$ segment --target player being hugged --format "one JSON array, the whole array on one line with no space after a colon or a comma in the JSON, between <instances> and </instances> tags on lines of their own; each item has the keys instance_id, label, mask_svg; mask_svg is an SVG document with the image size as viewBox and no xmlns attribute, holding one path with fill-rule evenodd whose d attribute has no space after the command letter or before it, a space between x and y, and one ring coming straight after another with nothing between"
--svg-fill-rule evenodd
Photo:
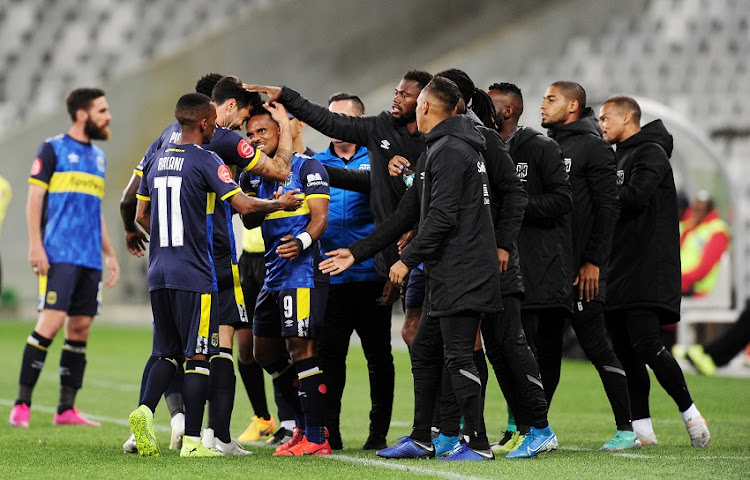
<instances>
[{"instance_id":1,"label":"player being hugged","mask_svg":"<svg viewBox=\"0 0 750 480\"><path fill-rule=\"evenodd\" d=\"M316 346L324 316L328 290L328 275L321 273L316 266L322 260L319 241L327 226L329 198L329 180L325 169L318 161L303 155L295 154L292 160L291 172L285 182L264 180L244 172L240 178L240 184L245 191L263 198L278 193L300 190L304 203L296 212L279 212L268 215L243 215L243 221L248 229L261 225L266 247L266 279L256 303L253 328L255 359L272 376L274 384L283 397L295 408L297 426L290 441L278 447L274 456L329 455L331 450L324 433L324 398L326 387L317 356ZM279 126L267 111L254 111L247 123L248 138L255 147L271 157L278 148ZM282 338L290 357L282 354Z\"/></svg>"},{"instance_id":2,"label":"player being hugged","mask_svg":"<svg viewBox=\"0 0 750 480\"><path fill-rule=\"evenodd\" d=\"M210 142L216 129L216 110L209 97L195 92L180 97L174 112L183 133L179 140L165 145L146 161L137 196L136 221L151 234L148 279L154 322L153 355L160 357L150 370L141 405L130 414L129 422L136 439L137 450L143 456L160 456L153 426L153 411L173 377L182 356L187 359L183 391L185 406L185 432L181 456L217 456L221 454L202 446L199 437L208 390L209 374L208 355L218 353L218 322L215 314L217 283L213 262L213 216L209 214L218 199L229 202L234 209L243 214L259 213L264 214L286 209L294 211L301 203L291 191L272 201L246 197L233 179L229 169L216 154L199 146Z\"/></svg>"}]
</instances>

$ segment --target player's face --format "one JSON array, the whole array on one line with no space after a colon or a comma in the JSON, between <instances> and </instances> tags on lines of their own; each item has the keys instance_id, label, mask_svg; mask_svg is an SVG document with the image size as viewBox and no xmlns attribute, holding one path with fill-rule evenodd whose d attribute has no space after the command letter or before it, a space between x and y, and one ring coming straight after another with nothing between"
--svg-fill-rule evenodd
<instances>
[{"instance_id":1,"label":"player's face","mask_svg":"<svg viewBox=\"0 0 750 480\"><path fill-rule=\"evenodd\" d=\"M112 118L106 98L102 96L92 101L88 110L86 110L86 122L84 126L84 132L89 138L99 140L106 140L110 138L110 133L109 126Z\"/></svg>"},{"instance_id":2,"label":"player's face","mask_svg":"<svg viewBox=\"0 0 750 480\"><path fill-rule=\"evenodd\" d=\"M418 96L415 111L417 127L418 131L422 133L429 133L425 131L426 126L426 122L427 104L426 95L423 90Z\"/></svg>"},{"instance_id":3,"label":"player's face","mask_svg":"<svg viewBox=\"0 0 750 480\"><path fill-rule=\"evenodd\" d=\"M557 87L551 86L546 91L542 102L540 106L541 112L541 125L545 128L551 128L565 124L568 117L568 113L570 102L563 96L563 92Z\"/></svg>"},{"instance_id":4,"label":"player's face","mask_svg":"<svg viewBox=\"0 0 750 480\"><path fill-rule=\"evenodd\" d=\"M418 97L421 91L418 83L413 80L402 79L399 83L395 90L391 113L394 118L399 120L403 123L408 123L415 119L415 111Z\"/></svg>"},{"instance_id":5,"label":"player's face","mask_svg":"<svg viewBox=\"0 0 750 480\"><path fill-rule=\"evenodd\" d=\"M511 104L509 95L503 93L497 90L490 90L487 92L492 101L497 115L496 120L501 123L504 119L510 118L510 114ZM498 125L499 128L503 125Z\"/></svg>"},{"instance_id":6,"label":"player's face","mask_svg":"<svg viewBox=\"0 0 750 480\"><path fill-rule=\"evenodd\" d=\"M237 108L236 102L232 107L227 109L222 126L232 130L240 130L243 124L246 122L250 115L250 106L243 108Z\"/></svg>"},{"instance_id":7,"label":"player's face","mask_svg":"<svg viewBox=\"0 0 750 480\"><path fill-rule=\"evenodd\" d=\"M606 103L601 106L599 113L599 125L602 131L602 135L605 140L612 144L617 143L622 139L625 129L625 115L614 103Z\"/></svg>"},{"instance_id":8,"label":"player's face","mask_svg":"<svg viewBox=\"0 0 750 480\"><path fill-rule=\"evenodd\" d=\"M356 108L351 100L340 100L332 102L329 106L329 111L333 113L337 113L342 114L349 116L360 116L360 112ZM332 143L343 146L349 144L340 140L335 139L331 139Z\"/></svg>"},{"instance_id":9,"label":"player's face","mask_svg":"<svg viewBox=\"0 0 750 480\"><path fill-rule=\"evenodd\" d=\"M278 124L268 114L252 116L247 122L246 131L248 141L257 149L259 149L268 156L274 155L278 146L280 131Z\"/></svg>"}]
</instances>

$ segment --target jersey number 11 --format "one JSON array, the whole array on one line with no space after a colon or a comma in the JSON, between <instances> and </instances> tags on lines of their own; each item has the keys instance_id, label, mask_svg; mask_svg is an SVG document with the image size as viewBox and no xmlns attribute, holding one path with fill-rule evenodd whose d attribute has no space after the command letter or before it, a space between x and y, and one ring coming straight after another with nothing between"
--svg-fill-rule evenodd
<instances>
[{"instance_id":1,"label":"jersey number 11","mask_svg":"<svg viewBox=\"0 0 750 480\"><path fill-rule=\"evenodd\" d=\"M170 230L171 232L171 246L175 247L179 246L183 246L183 240L184 228L180 202L180 193L182 181L181 177L167 176L154 178L154 187L157 191L158 213L159 235L160 247L166 247L170 246ZM167 195L170 190L172 195L169 195L171 207L171 223L169 219L167 204Z\"/></svg>"}]
</instances>

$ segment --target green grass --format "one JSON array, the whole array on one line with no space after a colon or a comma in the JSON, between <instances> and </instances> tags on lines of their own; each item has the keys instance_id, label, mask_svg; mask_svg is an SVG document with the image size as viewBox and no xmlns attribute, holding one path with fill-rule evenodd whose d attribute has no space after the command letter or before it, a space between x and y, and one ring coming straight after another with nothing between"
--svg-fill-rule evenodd
<instances>
[{"instance_id":1,"label":"green grass","mask_svg":"<svg viewBox=\"0 0 750 480\"><path fill-rule=\"evenodd\" d=\"M58 393L57 366L62 338L55 339L35 392L30 429L13 429L5 422L16 393L20 359L25 338L34 326L30 322L0 322L0 360L4 366L0 387L0 478L110 478L114 479L207 478L378 479L423 478L544 479L557 480L591 478L617 479L622 478L729 479L750 478L750 380L687 376L688 384L701 412L708 419L714 442L709 449L693 449L673 402L653 379L652 384L652 415L660 446L623 454L597 451L614 433L612 416L595 369L585 362L565 361L562 378L549 418L560 440L561 449L530 460L511 461L503 458L490 462L456 464L431 461L383 461L360 449L367 436L369 403L367 373L361 349L353 347L350 354L348 383L343 402L342 431L345 449L330 458L271 458L272 449L252 445L253 457L181 460L176 452L169 451L168 414L163 406L158 409L155 420L164 457L156 459L122 454L121 445L128 435L127 416L135 406L143 363L150 352L150 329L96 324L90 339L86 377L77 402L79 409L104 423L101 429L78 427L52 427L51 420ZM406 351L398 350L394 354L397 363L396 396L389 442L409 433L413 410L412 383ZM493 380L488 389L486 419L492 440L498 438L505 423L505 404ZM236 436L243 431L252 415L243 387L239 385L231 433Z\"/></svg>"}]
</instances>

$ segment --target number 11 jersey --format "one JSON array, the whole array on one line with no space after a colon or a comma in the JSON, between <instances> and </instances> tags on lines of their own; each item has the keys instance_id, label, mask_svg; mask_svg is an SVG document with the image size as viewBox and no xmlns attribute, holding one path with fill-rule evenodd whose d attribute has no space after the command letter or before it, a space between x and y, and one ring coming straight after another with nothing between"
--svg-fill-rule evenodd
<instances>
[{"instance_id":1,"label":"number 11 jersey","mask_svg":"<svg viewBox=\"0 0 750 480\"><path fill-rule=\"evenodd\" d=\"M149 259L148 282L150 291L165 288L205 293L217 290L216 277L213 262L213 213L217 205L217 197L223 201L241 191L228 168L216 154L193 144L179 145L169 143L145 161L144 171L137 195L138 199L151 202L151 238L149 246Z\"/></svg>"}]
</instances>

